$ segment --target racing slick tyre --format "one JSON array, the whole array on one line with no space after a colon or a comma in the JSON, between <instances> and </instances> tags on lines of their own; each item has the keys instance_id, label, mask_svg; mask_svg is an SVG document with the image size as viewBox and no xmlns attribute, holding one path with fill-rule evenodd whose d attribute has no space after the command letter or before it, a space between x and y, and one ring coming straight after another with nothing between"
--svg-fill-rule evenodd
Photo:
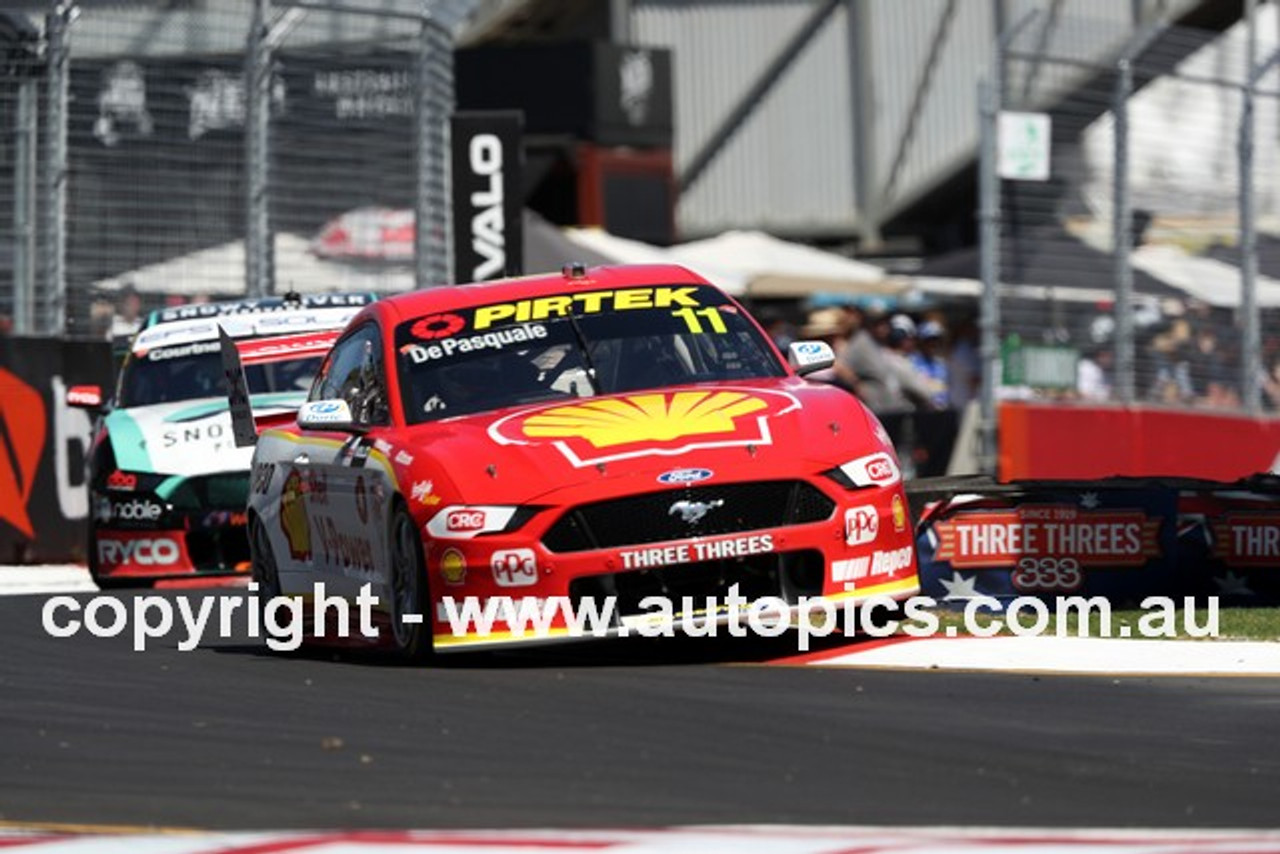
<instances>
[{"instance_id":1,"label":"racing slick tyre","mask_svg":"<svg viewBox=\"0 0 1280 854\"><path fill-rule=\"evenodd\" d=\"M388 611L392 643L398 656L407 661L420 661L428 656L432 648L426 604L428 602L426 577L420 537L412 518L404 504L397 504L390 523L391 565L390 569L391 599ZM411 623L405 621L405 615L416 615L420 621Z\"/></svg>"},{"instance_id":2,"label":"racing slick tyre","mask_svg":"<svg viewBox=\"0 0 1280 854\"><path fill-rule=\"evenodd\" d=\"M282 594L278 568L274 556L267 531L260 518L256 515L251 518L249 536L252 580L258 584L258 596L264 607L273 598Z\"/></svg>"},{"instance_id":3,"label":"racing slick tyre","mask_svg":"<svg viewBox=\"0 0 1280 854\"><path fill-rule=\"evenodd\" d=\"M146 581L106 577L101 574L98 557L98 541L97 525L90 521L86 544L86 560L89 573L94 584L101 590L118 589L130 587L146 587L151 585Z\"/></svg>"}]
</instances>

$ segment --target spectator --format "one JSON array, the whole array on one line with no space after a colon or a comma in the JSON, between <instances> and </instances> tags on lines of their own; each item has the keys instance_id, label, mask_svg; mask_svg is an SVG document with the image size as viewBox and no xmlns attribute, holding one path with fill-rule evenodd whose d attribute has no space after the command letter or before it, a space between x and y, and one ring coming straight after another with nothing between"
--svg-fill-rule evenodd
<instances>
[{"instance_id":1,"label":"spectator","mask_svg":"<svg viewBox=\"0 0 1280 854\"><path fill-rule=\"evenodd\" d=\"M935 409L933 395L936 389L913 365L910 357L917 351L917 325L907 314L895 314L889 320L889 333L886 341L885 360L900 395L898 406L908 409Z\"/></svg>"},{"instance_id":2,"label":"spectator","mask_svg":"<svg viewBox=\"0 0 1280 854\"><path fill-rule=\"evenodd\" d=\"M1112 383L1113 353L1108 346L1100 346L1093 349L1079 361L1077 368L1077 392L1082 400L1093 402L1108 401L1112 395Z\"/></svg>"},{"instance_id":3,"label":"spectator","mask_svg":"<svg viewBox=\"0 0 1280 854\"><path fill-rule=\"evenodd\" d=\"M912 365L932 390L931 398L935 406L942 408L949 406L949 379L948 361L943 355L945 333L941 324L933 320L929 320L919 325L915 352L908 355Z\"/></svg>"},{"instance_id":4,"label":"spectator","mask_svg":"<svg viewBox=\"0 0 1280 854\"><path fill-rule=\"evenodd\" d=\"M1177 318L1168 330L1155 336L1152 343L1152 353L1155 365L1155 380L1149 396L1155 402L1170 404L1186 404L1192 402L1194 395L1191 374L1191 339L1192 335L1190 323L1185 318Z\"/></svg>"},{"instance_id":5,"label":"spectator","mask_svg":"<svg viewBox=\"0 0 1280 854\"><path fill-rule=\"evenodd\" d=\"M795 331L791 323L780 313L771 313L762 317L765 331L781 353L785 355L789 346L795 339Z\"/></svg>"},{"instance_id":6,"label":"spectator","mask_svg":"<svg viewBox=\"0 0 1280 854\"><path fill-rule=\"evenodd\" d=\"M950 405L958 409L963 409L977 397L982 375L982 364L979 351L977 326L972 319L966 319L955 327L951 349L947 362L948 386L948 396Z\"/></svg>"},{"instance_id":7,"label":"spectator","mask_svg":"<svg viewBox=\"0 0 1280 854\"><path fill-rule=\"evenodd\" d=\"M888 316L856 307L850 307L847 313L848 333L834 367L840 384L852 390L873 412L885 411L894 405L895 397L891 389L880 336L888 339Z\"/></svg>"},{"instance_id":8,"label":"spectator","mask_svg":"<svg viewBox=\"0 0 1280 854\"><path fill-rule=\"evenodd\" d=\"M846 343L845 337L847 328L844 312L837 308L829 308L812 312L799 333L805 340L822 340L831 345L838 363ZM811 380L839 385L851 391L842 381L836 369L832 367L806 375Z\"/></svg>"},{"instance_id":9,"label":"spectator","mask_svg":"<svg viewBox=\"0 0 1280 854\"><path fill-rule=\"evenodd\" d=\"M121 290L115 313L108 334L109 339L126 338L130 337L141 327L142 319L142 302L140 296L132 284L126 284Z\"/></svg>"}]
</instances>

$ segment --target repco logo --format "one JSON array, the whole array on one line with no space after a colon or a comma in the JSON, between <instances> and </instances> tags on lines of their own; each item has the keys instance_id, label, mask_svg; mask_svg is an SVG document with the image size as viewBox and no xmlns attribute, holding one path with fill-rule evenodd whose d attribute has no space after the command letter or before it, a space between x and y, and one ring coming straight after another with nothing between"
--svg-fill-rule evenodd
<instances>
[{"instance_id":1,"label":"repco logo","mask_svg":"<svg viewBox=\"0 0 1280 854\"><path fill-rule=\"evenodd\" d=\"M484 528L486 519L485 512L477 510L457 510L448 514L446 518L446 530L454 532L478 531Z\"/></svg>"},{"instance_id":2,"label":"repco logo","mask_svg":"<svg viewBox=\"0 0 1280 854\"><path fill-rule=\"evenodd\" d=\"M143 539L123 541L100 539L97 544L99 561L104 564L115 565L133 564L141 566L172 565L180 559L180 551L178 545L172 539Z\"/></svg>"}]
</instances>

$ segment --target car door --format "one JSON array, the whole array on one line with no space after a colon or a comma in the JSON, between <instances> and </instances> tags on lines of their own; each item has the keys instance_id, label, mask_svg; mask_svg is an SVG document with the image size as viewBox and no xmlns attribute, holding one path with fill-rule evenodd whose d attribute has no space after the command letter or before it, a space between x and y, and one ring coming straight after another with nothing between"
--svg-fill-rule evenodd
<instances>
[{"instance_id":1,"label":"car door","mask_svg":"<svg viewBox=\"0 0 1280 854\"><path fill-rule=\"evenodd\" d=\"M374 449L378 430L390 424L380 328L372 320L343 337L335 346L312 388L310 400L343 399L348 403L355 423L366 431L338 432L322 430L302 430L293 465L300 473L305 511L310 532L311 562L314 574L324 581L328 594L354 597L364 583L373 582L375 595L383 598L387 561L388 510L395 482L386 456Z\"/></svg>"}]
</instances>

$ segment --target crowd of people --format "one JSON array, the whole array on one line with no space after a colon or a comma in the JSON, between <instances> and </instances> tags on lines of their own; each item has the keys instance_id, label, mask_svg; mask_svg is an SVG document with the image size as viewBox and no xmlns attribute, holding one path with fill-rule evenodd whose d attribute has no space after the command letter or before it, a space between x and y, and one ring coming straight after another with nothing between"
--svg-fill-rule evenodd
<instances>
[{"instance_id":1,"label":"crowd of people","mask_svg":"<svg viewBox=\"0 0 1280 854\"><path fill-rule=\"evenodd\" d=\"M942 312L927 312L915 319L906 313L892 313L875 306L850 304L814 310L799 327L775 317L768 329L781 350L796 338L827 341L836 353L835 366L810 378L835 384L855 394L876 414L963 407L976 396L981 373L976 327L968 320L950 326Z\"/></svg>"},{"instance_id":2,"label":"crowd of people","mask_svg":"<svg viewBox=\"0 0 1280 854\"><path fill-rule=\"evenodd\" d=\"M836 352L836 365L812 378L839 385L855 394L876 413L960 409L977 396L982 372L976 323L968 314L958 320L935 309L913 315L887 311L875 306L846 305L814 309L802 323L793 324L774 316L767 328L782 350L795 338L826 340ZM1230 410L1242 407L1240 341L1231 317L1204 304L1192 303L1175 314L1136 330L1134 367L1137 402ZM1051 390L1023 390L1036 397L1097 403L1115 401L1115 354L1110 335L1097 340L1086 334L1065 342L1079 351L1074 387ZM1264 325L1262 376L1258 377L1264 408L1280 411L1280 336L1268 334ZM1016 395L1017 389L1001 388L1001 396Z\"/></svg>"}]
</instances>

